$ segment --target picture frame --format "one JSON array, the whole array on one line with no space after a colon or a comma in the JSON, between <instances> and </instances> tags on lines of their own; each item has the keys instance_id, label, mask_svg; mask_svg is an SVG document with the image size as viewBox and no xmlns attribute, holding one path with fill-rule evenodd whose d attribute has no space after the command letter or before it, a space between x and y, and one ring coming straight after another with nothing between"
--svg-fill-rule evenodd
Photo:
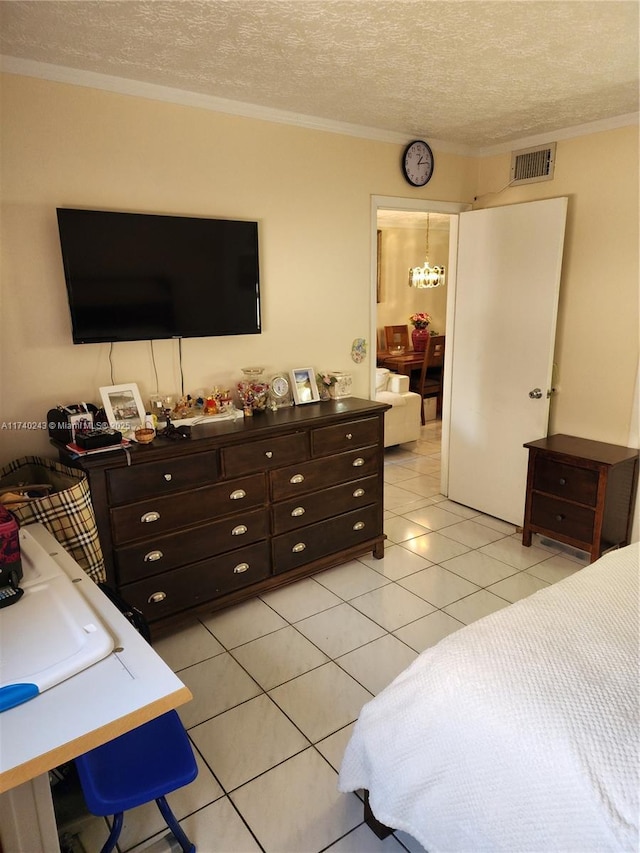
<instances>
[{"instance_id":1,"label":"picture frame","mask_svg":"<svg viewBox=\"0 0 640 853\"><path fill-rule=\"evenodd\" d=\"M316 373L314 369L310 367L295 368L290 371L292 392L295 404L298 405L319 401L320 398L316 380Z\"/></svg>"},{"instance_id":2,"label":"picture frame","mask_svg":"<svg viewBox=\"0 0 640 853\"><path fill-rule=\"evenodd\" d=\"M104 386L99 389L107 421L110 427L121 432L124 437L133 438L136 429L144 426L145 420L145 410L138 387L136 383L129 383L120 385Z\"/></svg>"}]
</instances>

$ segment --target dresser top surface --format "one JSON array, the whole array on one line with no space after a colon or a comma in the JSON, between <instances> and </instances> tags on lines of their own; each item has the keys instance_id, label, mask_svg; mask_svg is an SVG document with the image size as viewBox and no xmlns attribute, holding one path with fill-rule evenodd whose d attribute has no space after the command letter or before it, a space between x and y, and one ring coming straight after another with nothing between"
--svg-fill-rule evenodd
<instances>
[{"instance_id":1,"label":"dresser top surface","mask_svg":"<svg viewBox=\"0 0 640 853\"><path fill-rule=\"evenodd\" d=\"M128 454L117 451L79 457L75 462L86 469L108 468L178 457L207 451L216 447L264 439L277 435L323 427L354 419L379 416L391 406L370 400L351 397L338 400L323 401L280 409L275 412L268 410L248 418L194 424L190 439L172 441L159 437L147 445L132 444L128 449Z\"/></svg>"}]
</instances>

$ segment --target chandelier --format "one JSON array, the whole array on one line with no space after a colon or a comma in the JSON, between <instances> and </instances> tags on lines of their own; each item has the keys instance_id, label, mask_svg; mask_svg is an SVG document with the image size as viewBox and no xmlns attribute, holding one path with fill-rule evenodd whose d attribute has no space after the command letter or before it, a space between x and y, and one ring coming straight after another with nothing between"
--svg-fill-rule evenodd
<instances>
[{"instance_id":1,"label":"chandelier","mask_svg":"<svg viewBox=\"0 0 640 853\"><path fill-rule=\"evenodd\" d=\"M409 273L408 286L421 289L426 288L432 288L445 285L445 268L442 266L431 266L429 262L429 214L427 214L427 227L426 238L425 261L424 266L410 268Z\"/></svg>"}]
</instances>

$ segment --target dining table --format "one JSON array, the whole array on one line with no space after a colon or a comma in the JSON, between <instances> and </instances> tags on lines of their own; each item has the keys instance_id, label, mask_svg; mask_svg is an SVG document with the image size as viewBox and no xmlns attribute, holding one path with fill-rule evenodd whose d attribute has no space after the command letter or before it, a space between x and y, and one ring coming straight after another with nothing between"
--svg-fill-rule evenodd
<instances>
[{"instance_id":1,"label":"dining table","mask_svg":"<svg viewBox=\"0 0 640 853\"><path fill-rule=\"evenodd\" d=\"M402 355L395 354L389 350L382 350L377 352L377 366L388 369L403 375L411 376L412 371L419 370L422 366L424 359L424 352L407 349Z\"/></svg>"}]
</instances>

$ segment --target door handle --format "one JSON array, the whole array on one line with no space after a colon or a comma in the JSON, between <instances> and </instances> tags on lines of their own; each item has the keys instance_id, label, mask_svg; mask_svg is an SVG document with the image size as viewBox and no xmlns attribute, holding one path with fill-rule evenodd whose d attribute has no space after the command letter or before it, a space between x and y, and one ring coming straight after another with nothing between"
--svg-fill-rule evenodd
<instances>
[{"instance_id":1,"label":"door handle","mask_svg":"<svg viewBox=\"0 0 640 853\"><path fill-rule=\"evenodd\" d=\"M533 388L529 393L529 397L533 399L541 399L544 395L540 388ZM546 397L549 398L557 393L557 388L553 387L547 390Z\"/></svg>"}]
</instances>

